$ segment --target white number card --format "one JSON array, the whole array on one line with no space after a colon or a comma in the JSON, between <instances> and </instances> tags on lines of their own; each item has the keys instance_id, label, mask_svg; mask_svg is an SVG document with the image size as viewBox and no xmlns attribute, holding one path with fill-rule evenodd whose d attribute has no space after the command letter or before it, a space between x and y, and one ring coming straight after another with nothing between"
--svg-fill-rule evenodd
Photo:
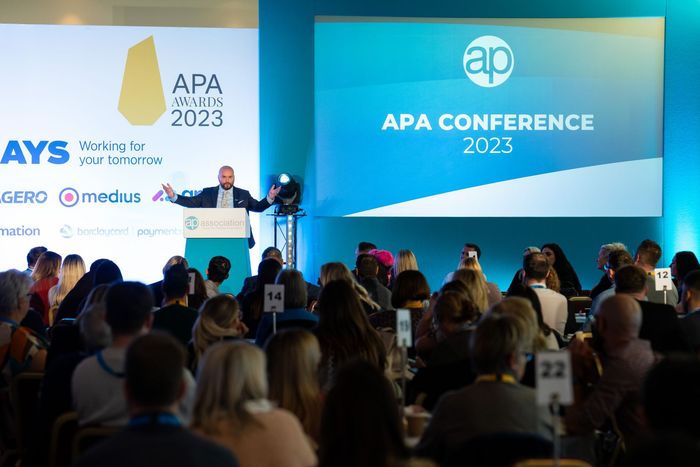
<instances>
[{"instance_id":1,"label":"white number card","mask_svg":"<svg viewBox=\"0 0 700 467\"><path fill-rule=\"evenodd\" d=\"M557 352L542 352L536 354L536 390L537 404L543 406L549 405L555 396L559 404L566 405L573 403L573 394L571 364L571 357L568 351L559 351Z\"/></svg>"},{"instance_id":2,"label":"white number card","mask_svg":"<svg viewBox=\"0 0 700 467\"><path fill-rule=\"evenodd\" d=\"M654 270L655 286L655 291L662 291L665 289L669 291L673 289L672 277L670 268L658 268Z\"/></svg>"},{"instance_id":3,"label":"white number card","mask_svg":"<svg viewBox=\"0 0 700 467\"><path fill-rule=\"evenodd\" d=\"M278 313L284 311L284 285L272 284L266 284L264 290L264 304L263 312L273 312Z\"/></svg>"},{"instance_id":4,"label":"white number card","mask_svg":"<svg viewBox=\"0 0 700 467\"><path fill-rule=\"evenodd\" d=\"M398 346L405 348L412 347L412 326L410 312L408 309L398 309L396 312L397 340Z\"/></svg>"}]
</instances>

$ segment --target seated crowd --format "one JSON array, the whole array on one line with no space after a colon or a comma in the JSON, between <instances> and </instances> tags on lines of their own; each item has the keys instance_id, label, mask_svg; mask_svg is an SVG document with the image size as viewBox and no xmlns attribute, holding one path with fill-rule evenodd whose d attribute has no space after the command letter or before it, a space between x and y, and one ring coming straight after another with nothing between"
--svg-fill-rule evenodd
<instances>
[{"instance_id":1,"label":"seated crowd","mask_svg":"<svg viewBox=\"0 0 700 467\"><path fill-rule=\"evenodd\" d=\"M0 271L0 465L63 466L371 466L384 467L452 465L509 466L528 458L552 458L556 438L564 436L562 455L595 465L697 465L700 448L700 263L691 251L676 252L671 263L674 286L657 292L653 274L662 252L656 241L644 240L632 255L621 242L602 245L597 264L603 275L590 291L584 290L562 247L553 243L527 249L506 293L487 280L480 263L481 249L474 243L464 244L456 270L448 273L439 291L432 291L411 250L399 250L396 255L363 241L358 245L353 270L340 262L325 263L319 271L318 287L306 281L300 270L284 269L281 251L267 247L255 275L246 279L237 297L219 292L232 267L224 256L213 256L204 276L179 255L167 260L161 281L148 285L124 279L116 262L99 258L88 267L78 254L61 255L38 246L27 254L28 270ZM574 402L559 411L537 404L535 368L539 351L568 351L572 363ZM265 285L284 285L283 312L265 313ZM407 349L398 344L397 328L405 323L414 339ZM78 435L98 426L102 431L88 447L78 443ZM21 393L20 376L36 375L36 393ZM588 322L573 320L577 302L589 305ZM397 319L397 309L407 310L410 322Z\"/></svg>"}]
</instances>

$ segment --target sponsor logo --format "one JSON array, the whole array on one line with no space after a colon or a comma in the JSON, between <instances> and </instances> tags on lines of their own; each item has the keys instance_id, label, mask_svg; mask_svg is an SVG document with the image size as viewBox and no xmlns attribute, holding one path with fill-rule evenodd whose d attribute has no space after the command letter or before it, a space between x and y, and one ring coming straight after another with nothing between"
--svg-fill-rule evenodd
<instances>
[{"instance_id":1,"label":"sponsor logo","mask_svg":"<svg viewBox=\"0 0 700 467\"><path fill-rule=\"evenodd\" d=\"M151 238L156 237L177 236L181 237L183 234L182 228L172 228L150 227L143 227L137 229L136 237L146 237Z\"/></svg>"},{"instance_id":2,"label":"sponsor logo","mask_svg":"<svg viewBox=\"0 0 700 467\"><path fill-rule=\"evenodd\" d=\"M85 192L79 193L75 188L67 187L62 190L59 194L59 200L62 205L66 207L73 207L79 203L88 204L136 204L141 202L141 194L132 192L121 192L118 189L112 192Z\"/></svg>"},{"instance_id":3,"label":"sponsor logo","mask_svg":"<svg viewBox=\"0 0 700 467\"><path fill-rule=\"evenodd\" d=\"M28 227L24 225L8 227L0 227L0 237L27 237L40 236L42 231L37 227Z\"/></svg>"},{"instance_id":4,"label":"sponsor logo","mask_svg":"<svg viewBox=\"0 0 700 467\"><path fill-rule=\"evenodd\" d=\"M509 45L502 39L496 36L487 35L476 38L469 44L465 50L463 58L463 68L468 78L475 84L482 87L495 87L501 85L508 79L512 72L514 65L514 55Z\"/></svg>"},{"instance_id":5,"label":"sponsor logo","mask_svg":"<svg viewBox=\"0 0 700 467\"><path fill-rule=\"evenodd\" d=\"M162 202L168 200L163 190L158 190L152 198L152 202ZM184 190L180 193L178 195L189 197L199 195L203 190L195 189L191 190Z\"/></svg>"},{"instance_id":6,"label":"sponsor logo","mask_svg":"<svg viewBox=\"0 0 700 467\"><path fill-rule=\"evenodd\" d=\"M1 193L0 194L0 204L44 204L48 198L46 191L6 191Z\"/></svg>"},{"instance_id":7,"label":"sponsor logo","mask_svg":"<svg viewBox=\"0 0 700 467\"><path fill-rule=\"evenodd\" d=\"M184 224L185 228L189 230L196 230L199 226L200 223L198 218L195 216L190 216L185 219Z\"/></svg>"},{"instance_id":8,"label":"sponsor logo","mask_svg":"<svg viewBox=\"0 0 700 467\"><path fill-rule=\"evenodd\" d=\"M59 140L53 141L43 140L38 142L34 142L29 140L10 140L7 143L0 159L0 164L4 164L15 163L23 165L28 164L37 165L43 162L53 164L65 164L70 159L70 155L66 148L69 142Z\"/></svg>"},{"instance_id":9,"label":"sponsor logo","mask_svg":"<svg viewBox=\"0 0 700 467\"><path fill-rule=\"evenodd\" d=\"M67 224L64 224L59 230L60 235L64 238L81 237L104 237L127 236L129 235L129 227L105 227L94 226L80 227L74 227Z\"/></svg>"}]
</instances>

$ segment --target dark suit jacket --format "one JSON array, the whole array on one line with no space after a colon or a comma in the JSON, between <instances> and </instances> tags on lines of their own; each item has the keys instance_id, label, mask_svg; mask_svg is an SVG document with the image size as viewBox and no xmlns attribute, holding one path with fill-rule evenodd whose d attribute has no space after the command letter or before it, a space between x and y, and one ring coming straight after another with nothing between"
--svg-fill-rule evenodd
<instances>
[{"instance_id":1,"label":"dark suit jacket","mask_svg":"<svg viewBox=\"0 0 700 467\"><path fill-rule=\"evenodd\" d=\"M639 339L644 339L650 341L653 350L664 354L671 352L688 352L690 349L675 310L672 306L645 301L639 301L642 312L642 324L639 335Z\"/></svg>"},{"instance_id":2,"label":"dark suit jacket","mask_svg":"<svg viewBox=\"0 0 700 467\"><path fill-rule=\"evenodd\" d=\"M175 203L184 207L195 208L217 208L218 191L219 186L205 188L197 195L189 197L178 195ZM233 186L233 207L238 208L244 208L248 211L261 212L267 209L270 205L266 198L259 201L253 198L248 191ZM253 248L255 241L252 232L249 238L249 248Z\"/></svg>"},{"instance_id":3,"label":"dark suit jacket","mask_svg":"<svg viewBox=\"0 0 700 467\"><path fill-rule=\"evenodd\" d=\"M383 310L389 310L393 309L391 302L391 296L392 292L381 284L376 277L369 277L365 278L359 279L359 283L365 288L372 299L380 305Z\"/></svg>"}]
</instances>

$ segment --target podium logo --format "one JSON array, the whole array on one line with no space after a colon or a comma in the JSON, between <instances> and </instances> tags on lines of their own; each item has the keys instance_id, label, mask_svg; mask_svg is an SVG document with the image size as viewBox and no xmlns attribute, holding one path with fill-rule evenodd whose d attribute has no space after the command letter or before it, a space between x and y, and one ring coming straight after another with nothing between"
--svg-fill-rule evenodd
<instances>
[{"instance_id":1,"label":"podium logo","mask_svg":"<svg viewBox=\"0 0 700 467\"><path fill-rule=\"evenodd\" d=\"M118 107L119 112L133 125L153 125L166 110L166 105L153 35L146 39L130 48L127 55Z\"/></svg>"},{"instance_id":2,"label":"podium logo","mask_svg":"<svg viewBox=\"0 0 700 467\"><path fill-rule=\"evenodd\" d=\"M479 37L471 42L466 48L463 59L463 67L466 74L472 82L482 87L495 87L501 85L508 79L512 72L514 65L514 55L509 45L499 37L487 35Z\"/></svg>"},{"instance_id":3,"label":"podium logo","mask_svg":"<svg viewBox=\"0 0 700 467\"><path fill-rule=\"evenodd\" d=\"M196 230L199 226L200 223L198 218L195 216L190 216L186 218L185 217L184 225L186 229L191 230Z\"/></svg>"}]
</instances>

